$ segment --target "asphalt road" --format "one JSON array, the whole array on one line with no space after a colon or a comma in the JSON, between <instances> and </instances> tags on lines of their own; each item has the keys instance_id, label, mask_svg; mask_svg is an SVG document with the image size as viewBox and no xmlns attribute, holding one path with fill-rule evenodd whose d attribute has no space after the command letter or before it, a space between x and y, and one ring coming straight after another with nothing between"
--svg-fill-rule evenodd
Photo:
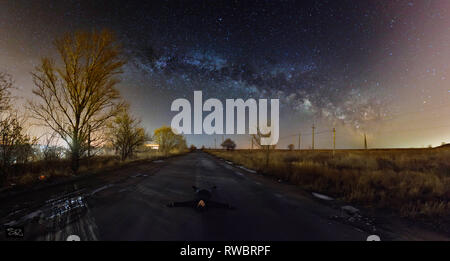
<instances>
[{"instance_id":1,"label":"asphalt road","mask_svg":"<svg viewBox=\"0 0 450 261\"><path fill-rule=\"evenodd\" d=\"M365 240L372 232L336 218L343 215L342 210L320 202L294 186L283 184L236 167L205 153L195 152L167 160L133 166L111 175L111 179L105 178L91 186L75 185L73 191L49 196L33 206L12 213L0 220L6 226L25 226L25 240L65 240L70 235L77 235L82 240ZM186 201L194 198L193 185L202 188L217 186L213 191L213 200L231 204L235 209L212 208L200 213L192 208L170 208L165 205L171 202Z\"/></svg>"},{"instance_id":2,"label":"asphalt road","mask_svg":"<svg viewBox=\"0 0 450 261\"><path fill-rule=\"evenodd\" d=\"M147 178L137 185L119 201L92 209L92 215L97 223L100 239L149 240L317 240L323 239L327 240L342 239L365 240L367 235L351 227L335 223L312 212L309 206L304 204L300 201L285 197L278 191L253 180L245 175L244 171L238 170L221 163L204 153L191 153L172 162L160 170L153 176ZM206 188L216 185L217 189L213 190L213 200L221 202L226 202L232 205L236 209L210 209L204 212L199 212L189 208L168 208L164 206L169 202L190 200L194 198L193 185L202 188Z\"/></svg>"}]
</instances>

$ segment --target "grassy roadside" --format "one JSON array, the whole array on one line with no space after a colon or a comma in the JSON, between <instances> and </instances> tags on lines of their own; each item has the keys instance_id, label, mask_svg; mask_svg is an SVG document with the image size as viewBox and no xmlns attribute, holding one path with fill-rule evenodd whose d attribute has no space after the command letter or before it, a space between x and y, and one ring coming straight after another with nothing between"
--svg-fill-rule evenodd
<instances>
[{"instance_id":1,"label":"grassy roadside","mask_svg":"<svg viewBox=\"0 0 450 261\"><path fill-rule=\"evenodd\" d=\"M21 171L14 176L8 178L3 187L0 187L0 192L8 191L12 189L16 190L29 189L48 184L58 183L91 175L128 166L132 164L137 164L151 161L160 160L175 156L181 155L187 153L187 151L180 151L176 150L166 155L158 151L150 151L142 153L138 153L134 158L122 162L118 156L97 156L90 159L83 159L80 163L79 173L75 174L70 170L70 162L67 160L43 161L29 163L27 166L19 166L22 171Z\"/></svg>"},{"instance_id":2,"label":"grassy roadside","mask_svg":"<svg viewBox=\"0 0 450 261\"><path fill-rule=\"evenodd\" d=\"M276 150L271 152L268 167L265 163L265 152L257 150L239 150L235 151L209 150L207 152L250 169L256 170L260 173L282 179L308 190L319 192L350 202L372 208L392 210L406 217L419 218L437 218L449 221L450 217L450 149L393 149L391 150L344 150L336 151L334 157L331 151L324 150L310 151L290 151Z\"/></svg>"}]
</instances>

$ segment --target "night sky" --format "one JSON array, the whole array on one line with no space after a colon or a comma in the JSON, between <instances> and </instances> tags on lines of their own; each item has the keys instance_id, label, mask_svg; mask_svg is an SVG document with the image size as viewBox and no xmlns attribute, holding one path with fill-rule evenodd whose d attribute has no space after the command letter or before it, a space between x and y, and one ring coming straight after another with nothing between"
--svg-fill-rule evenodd
<instances>
[{"instance_id":1,"label":"night sky","mask_svg":"<svg viewBox=\"0 0 450 261\"><path fill-rule=\"evenodd\" d=\"M135 3L128 1L0 1L0 69L13 75L18 88L19 104L33 98L31 72L42 56L55 56L52 40L65 32L106 28L114 31L121 42L128 60L119 88L124 98L131 103L134 114L142 118L143 124L150 132L164 124L168 125L175 112L170 112L170 105L174 99L184 97L192 100L194 90L202 90L204 98L213 97L223 100L227 98L280 98L280 137L279 148L285 148L290 143L297 145L297 133L302 132L302 148L311 146L311 124L316 124L316 148L330 148L332 144L331 128L336 127L337 148L362 148L363 134L367 134L369 147L420 147L450 142L450 1L387 1L243 1L152 1ZM214 146L214 137L220 143L222 136L188 135L187 141L196 145ZM249 147L249 136L233 136L240 148Z\"/></svg>"}]
</instances>

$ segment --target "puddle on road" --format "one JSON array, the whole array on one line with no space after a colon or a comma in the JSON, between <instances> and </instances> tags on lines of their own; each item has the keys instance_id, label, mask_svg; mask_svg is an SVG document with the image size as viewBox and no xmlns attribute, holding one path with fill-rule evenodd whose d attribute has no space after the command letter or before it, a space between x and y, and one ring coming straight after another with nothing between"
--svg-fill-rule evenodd
<instances>
[{"instance_id":1,"label":"puddle on road","mask_svg":"<svg viewBox=\"0 0 450 261\"><path fill-rule=\"evenodd\" d=\"M3 224L6 226L26 225L27 223L36 222L40 224L46 223L53 220L59 220L57 221L66 220L69 218L73 219L75 215L76 216L83 213L83 209L87 208L87 205L82 195L77 196L65 197L48 200L46 202L42 207L18 218L16 214L12 213L6 217L10 219L12 218L14 219Z\"/></svg>"},{"instance_id":2,"label":"puddle on road","mask_svg":"<svg viewBox=\"0 0 450 261\"><path fill-rule=\"evenodd\" d=\"M43 214L38 223L45 226L47 232L53 232L58 231L79 220L86 214L88 209L86 201L84 197L80 195L80 196L63 199L55 201L48 205L43 208Z\"/></svg>"},{"instance_id":3,"label":"puddle on road","mask_svg":"<svg viewBox=\"0 0 450 261\"><path fill-rule=\"evenodd\" d=\"M29 202L17 207L15 210L0 218L0 224L5 227L14 226L23 226L26 232L24 240L34 240L38 239L49 240L65 240L64 236L77 231L83 234L83 238L92 239L97 238L95 219L90 214L88 202L93 203L89 200L101 200L105 197L103 191L108 191L112 187L116 188L115 184L108 184L97 188L76 190L72 192L58 195L43 202L39 205L34 204L34 207L30 207ZM122 189L122 192L129 191L126 189ZM3 236L0 232L0 241Z\"/></svg>"},{"instance_id":4,"label":"puddle on road","mask_svg":"<svg viewBox=\"0 0 450 261\"><path fill-rule=\"evenodd\" d=\"M64 217L65 215L69 215L70 213L75 211L79 209L86 208L87 206L82 195L77 197L67 199L63 199L52 203L48 208L45 214L43 215L45 216L47 220Z\"/></svg>"},{"instance_id":5,"label":"puddle on road","mask_svg":"<svg viewBox=\"0 0 450 261\"><path fill-rule=\"evenodd\" d=\"M30 212L31 209L27 208L23 208L10 213L5 217L10 221L3 224L5 225L17 225L29 222L30 221L40 219L49 219L54 218L57 216L61 216L70 211L77 208L85 207L85 204L81 195L81 191L74 192L46 200L42 206L35 210Z\"/></svg>"},{"instance_id":6,"label":"puddle on road","mask_svg":"<svg viewBox=\"0 0 450 261\"><path fill-rule=\"evenodd\" d=\"M80 190L55 197L45 201L39 208L25 208L11 212L1 220L1 224L6 227L11 226L24 226L30 239L31 239L53 232L58 231L79 220L88 212L88 208L87 199L93 196L97 193L113 186L112 183L98 188L89 193L85 192L84 190Z\"/></svg>"},{"instance_id":7,"label":"puddle on road","mask_svg":"<svg viewBox=\"0 0 450 261\"><path fill-rule=\"evenodd\" d=\"M48 201L43 205L36 209L28 209L23 211L19 214L13 214L6 217L2 222L4 227L23 227L25 232L23 240L64 240L63 236L68 231L73 231L74 227L80 227L74 223L80 222L83 223L83 219L88 212L88 208L85 198L81 195L75 196L71 195L70 197L63 197L59 199L53 199ZM8 238L3 238L4 235L0 233L0 240L5 240Z\"/></svg>"}]
</instances>

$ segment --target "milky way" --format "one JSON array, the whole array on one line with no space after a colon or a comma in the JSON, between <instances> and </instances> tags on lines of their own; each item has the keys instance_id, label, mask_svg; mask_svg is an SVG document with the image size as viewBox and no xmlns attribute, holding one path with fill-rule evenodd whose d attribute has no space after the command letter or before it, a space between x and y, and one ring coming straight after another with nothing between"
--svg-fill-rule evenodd
<instances>
[{"instance_id":1,"label":"milky way","mask_svg":"<svg viewBox=\"0 0 450 261\"><path fill-rule=\"evenodd\" d=\"M0 69L11 72L26 98L32 98L29 72L42 55L52 55L51 40L65 32L95 28L108 28L114 31L123 45L128 61L121 87L122 95L131 102L134 112L141 117L149 130L171 122L170 102L179 97L192 98L193 90L202 90L207 97L228 98L279 98L282 112L281 127L280 147L296 142L296 133L302 132L307 140L314 122L319 132L317 146L325 148L330 146L330 130L335 126L338 134L338 148L361 148L361 135L366 133L372 146L382 147L439 145L442 141L449 141L450 91L448 69L450 58L450 31L449 3L445 1L301 1L154 1L135 3L127 1L32 1L5 1L0 4ZM213 137L192 137L187 141L200 145L212 146ZM242 147L247 146L245 137L234 137L241 140ZM304 146L311 142L306 140Z\"/></svg>"}]
</instances>

